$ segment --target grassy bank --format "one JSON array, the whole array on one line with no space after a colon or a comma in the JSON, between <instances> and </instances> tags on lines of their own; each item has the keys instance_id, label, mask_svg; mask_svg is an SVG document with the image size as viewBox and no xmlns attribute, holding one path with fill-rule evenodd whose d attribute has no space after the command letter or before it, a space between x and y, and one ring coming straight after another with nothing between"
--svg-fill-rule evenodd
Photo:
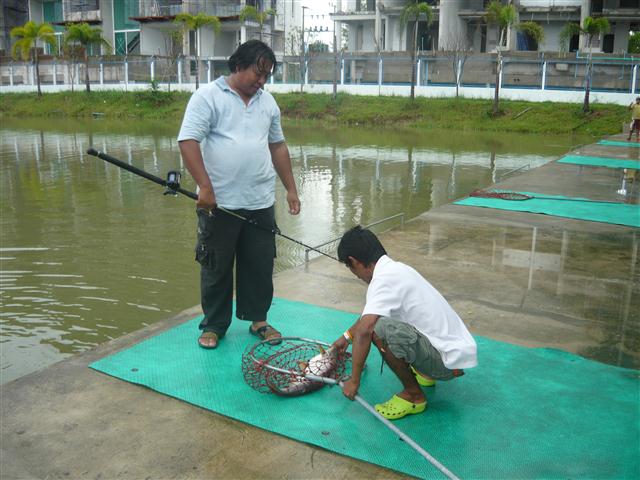
<instances>
[{"instance_id":1,"label":"grassy bank","mask_svg":"<svg viewBox=\"0 0 640 480\"><path fill-rule=\"evenodd\" d=\"M538 103L519 101L501 101L501 115L495 117L491 115L492 101L446 98L431 99L417 98L413 101L403 97L359 96L340 94L335 101L330 95L292 93L275 95L285 119L304 122L315 121L335 125L339 124L430 129L448 129L464 131L493 131L544 134L575 134L599 137L620 132L622 124L630 118L626 107L609 104L594 104L590 113L583 115L580 104ZM53 119L63 117L82 118L97 116L114 119L131 118L180 122L190 94L183 92L163 92L147 90L136 92L66 92L46 94L39 98L33 93L0 95L0 115L4 117L45 117Z\"/></svg>"}]
</instances>

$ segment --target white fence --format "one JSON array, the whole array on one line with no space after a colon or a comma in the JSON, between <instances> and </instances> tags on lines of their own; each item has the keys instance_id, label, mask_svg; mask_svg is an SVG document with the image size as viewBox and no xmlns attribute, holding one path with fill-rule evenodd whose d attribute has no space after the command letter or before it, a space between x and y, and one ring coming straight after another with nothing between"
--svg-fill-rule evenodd
<instances>
[{"instance_id":1,"label":"white fence","mask_svg":"<svg viewBox=\"0 0 640 480\"><path fill-rule=\"evenodd\" d=\"M300 62L300 57L287 57L278 67L268 86L271 91L303 91L332 92L334 80L339 91L362 94L383 95L408 95L410 90L411 70L411 58L397 55L381 56L369 56L321 54L310 54ZM503 98L522 99L534 101L579 101L584 89L586 62L584 58L547 60L515 57L504 59L498 80ZM126 90L147 89L152 84L163 89L194 90L198 70L194 59L185 58L175 59L148 57L114 57L90 59L89 78L93 90ZM416 61L416 94L420 96L453 96L457 90L464 97L489 98L494 89L496 62L494 57L481 55L457 58L441 55L430 57L419 57ZM638 61L634 59L622 59L622 61L594 60L591 76L591 88L594 100L627 105L633 96L640 93ZM40 63L40 80L43 91L55 91L85 88L85 64L60 62L54 58ZM9 61L0 64L0 92L32 91L36 88L35 68L33 64ZM227 58L212 58L199 61L199 83L206 83L228 73Z\"/></svg>"}]
</instances>

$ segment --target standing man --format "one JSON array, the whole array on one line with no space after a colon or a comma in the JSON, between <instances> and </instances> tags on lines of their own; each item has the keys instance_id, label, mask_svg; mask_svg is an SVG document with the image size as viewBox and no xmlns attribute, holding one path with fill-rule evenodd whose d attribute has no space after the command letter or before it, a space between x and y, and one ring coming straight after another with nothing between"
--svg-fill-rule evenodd
<instances>
[{"instance_id":1,"label":"standing man","mask_svg":"<svg viewBox=\"0 0 640 480\"><path fill-rule=\"evenodd\" d=\"M636 135L636 141L640 141L640 97L637 97L635 103L632 103L629 107L632 113L632 121L627 141L630 141L632 135L635 129Z\"/></svg>"},{"instance_id":2,"label":"standing man","mask_svg":"<svg viewBox=\"0 0 640 480\"><path fill-rule=\"evenodd\" d=\"M461 319L437 290L415 270L409 266L391 259L378 239L371 231L356 226L344 234L338 247L338 261L345 263L354 275L368 284L365 307L361 316L333 345L343 352L352 342L352 377L343 383L343 394L353 400L359 389L362 371L372 343L376 345L382 356L403 385L403 390L384 403L375 405L376 411L386 418L392 420L423 412L428 404L421 387L433 386L436 380L446 381L464 375L463 369L477 366L477 345Z\"/></svg>"},{"instance_id":3,"label":"standing man","mask_svg":"<svg viewBox=\"0 0 640 480\"><path fill-rule=\"evenodd\" d=\"M188 104L178 138L181 154L187 168L198 186L197 214L198 228L196 259L201 267L201 301L204 317L200 325L202 332L198 340L200 348L215 349L231 324L233 294L234 262L236 269L236 318L250 321L249 332L263 339L271 339L274 344L280 341L281 334L266 322L273 295L273 267L276 254L274 229L275 176L279 176L286 190L289 213L296 216L300 210L300 202L292 172L290 157L280 123L280 111L272 95L262 89L277 65L273 51L261 41L251 40L239 46L228 61L230 74L200 88L192 96ZM235 216L216 209L218 206L242 216L261 227L257 227Z\"/></svg>"}]
</instances>

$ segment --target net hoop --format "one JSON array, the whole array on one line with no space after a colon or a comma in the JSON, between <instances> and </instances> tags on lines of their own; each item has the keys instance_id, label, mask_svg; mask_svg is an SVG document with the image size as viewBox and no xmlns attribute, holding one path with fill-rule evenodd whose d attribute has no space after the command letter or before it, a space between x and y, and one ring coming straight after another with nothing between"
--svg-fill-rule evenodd
<instances>
[{"instance_id":1,"label":"net hoop","mask_svg":"<svg viewBox=\"0 0 640 480\"><path fill-rule=\"evenodd\" d=\"M248 347L245 351L242 358L242 371L245 382L254 389L262 393L272 393L283 396L296 396L312 392L321 388L325 383L306 378L305 375L317 376L338 381L349 374L351 363L351 355L346 352L339 352L331 348L330 344L321 341L299 337L282 337L280 343L273 345L273 340L264 340Z\"/></svg>"},{"instance_id":2,"label":"net hoop","mask_svg":"<svg viewBox=\"0 0 640 480\"><path fill-rule=\"evenodd\" d=\"M507 200L527 200L535 197L524 194L516 192L511 191L497 190L475 190L469 194L470 197L491 198L495 198Z\"/></svg>"}]
</instances>

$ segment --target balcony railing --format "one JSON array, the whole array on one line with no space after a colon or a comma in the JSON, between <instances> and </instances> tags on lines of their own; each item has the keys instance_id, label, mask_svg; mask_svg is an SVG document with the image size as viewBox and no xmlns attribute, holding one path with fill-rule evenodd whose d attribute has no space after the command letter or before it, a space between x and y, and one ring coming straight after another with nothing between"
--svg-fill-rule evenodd
<instances>
[{"instance_id":1,"label":"balcony railing","mask_svg":"<svg viewBox=\"0 0 640 480\"><path fill-rule=\"evenodd\" d=\"M71 22L97 22L101 21L100 6L98 0L64 0L63 3L64 21Z\"/></svg>"},{"instance_id":2,"label":"balcony railing","mask_svg":"<svg viewBox=\"0 0 640 480\"><path fill-rule=\"evenodd\" d=\"M227 0L140 0L140 15L144 17L161 16L174 16L180 13L188 13L192 14L203 13L214 16L222 17L238 15L241 9L239 1Z\"/></svg>"}]
</instances>

